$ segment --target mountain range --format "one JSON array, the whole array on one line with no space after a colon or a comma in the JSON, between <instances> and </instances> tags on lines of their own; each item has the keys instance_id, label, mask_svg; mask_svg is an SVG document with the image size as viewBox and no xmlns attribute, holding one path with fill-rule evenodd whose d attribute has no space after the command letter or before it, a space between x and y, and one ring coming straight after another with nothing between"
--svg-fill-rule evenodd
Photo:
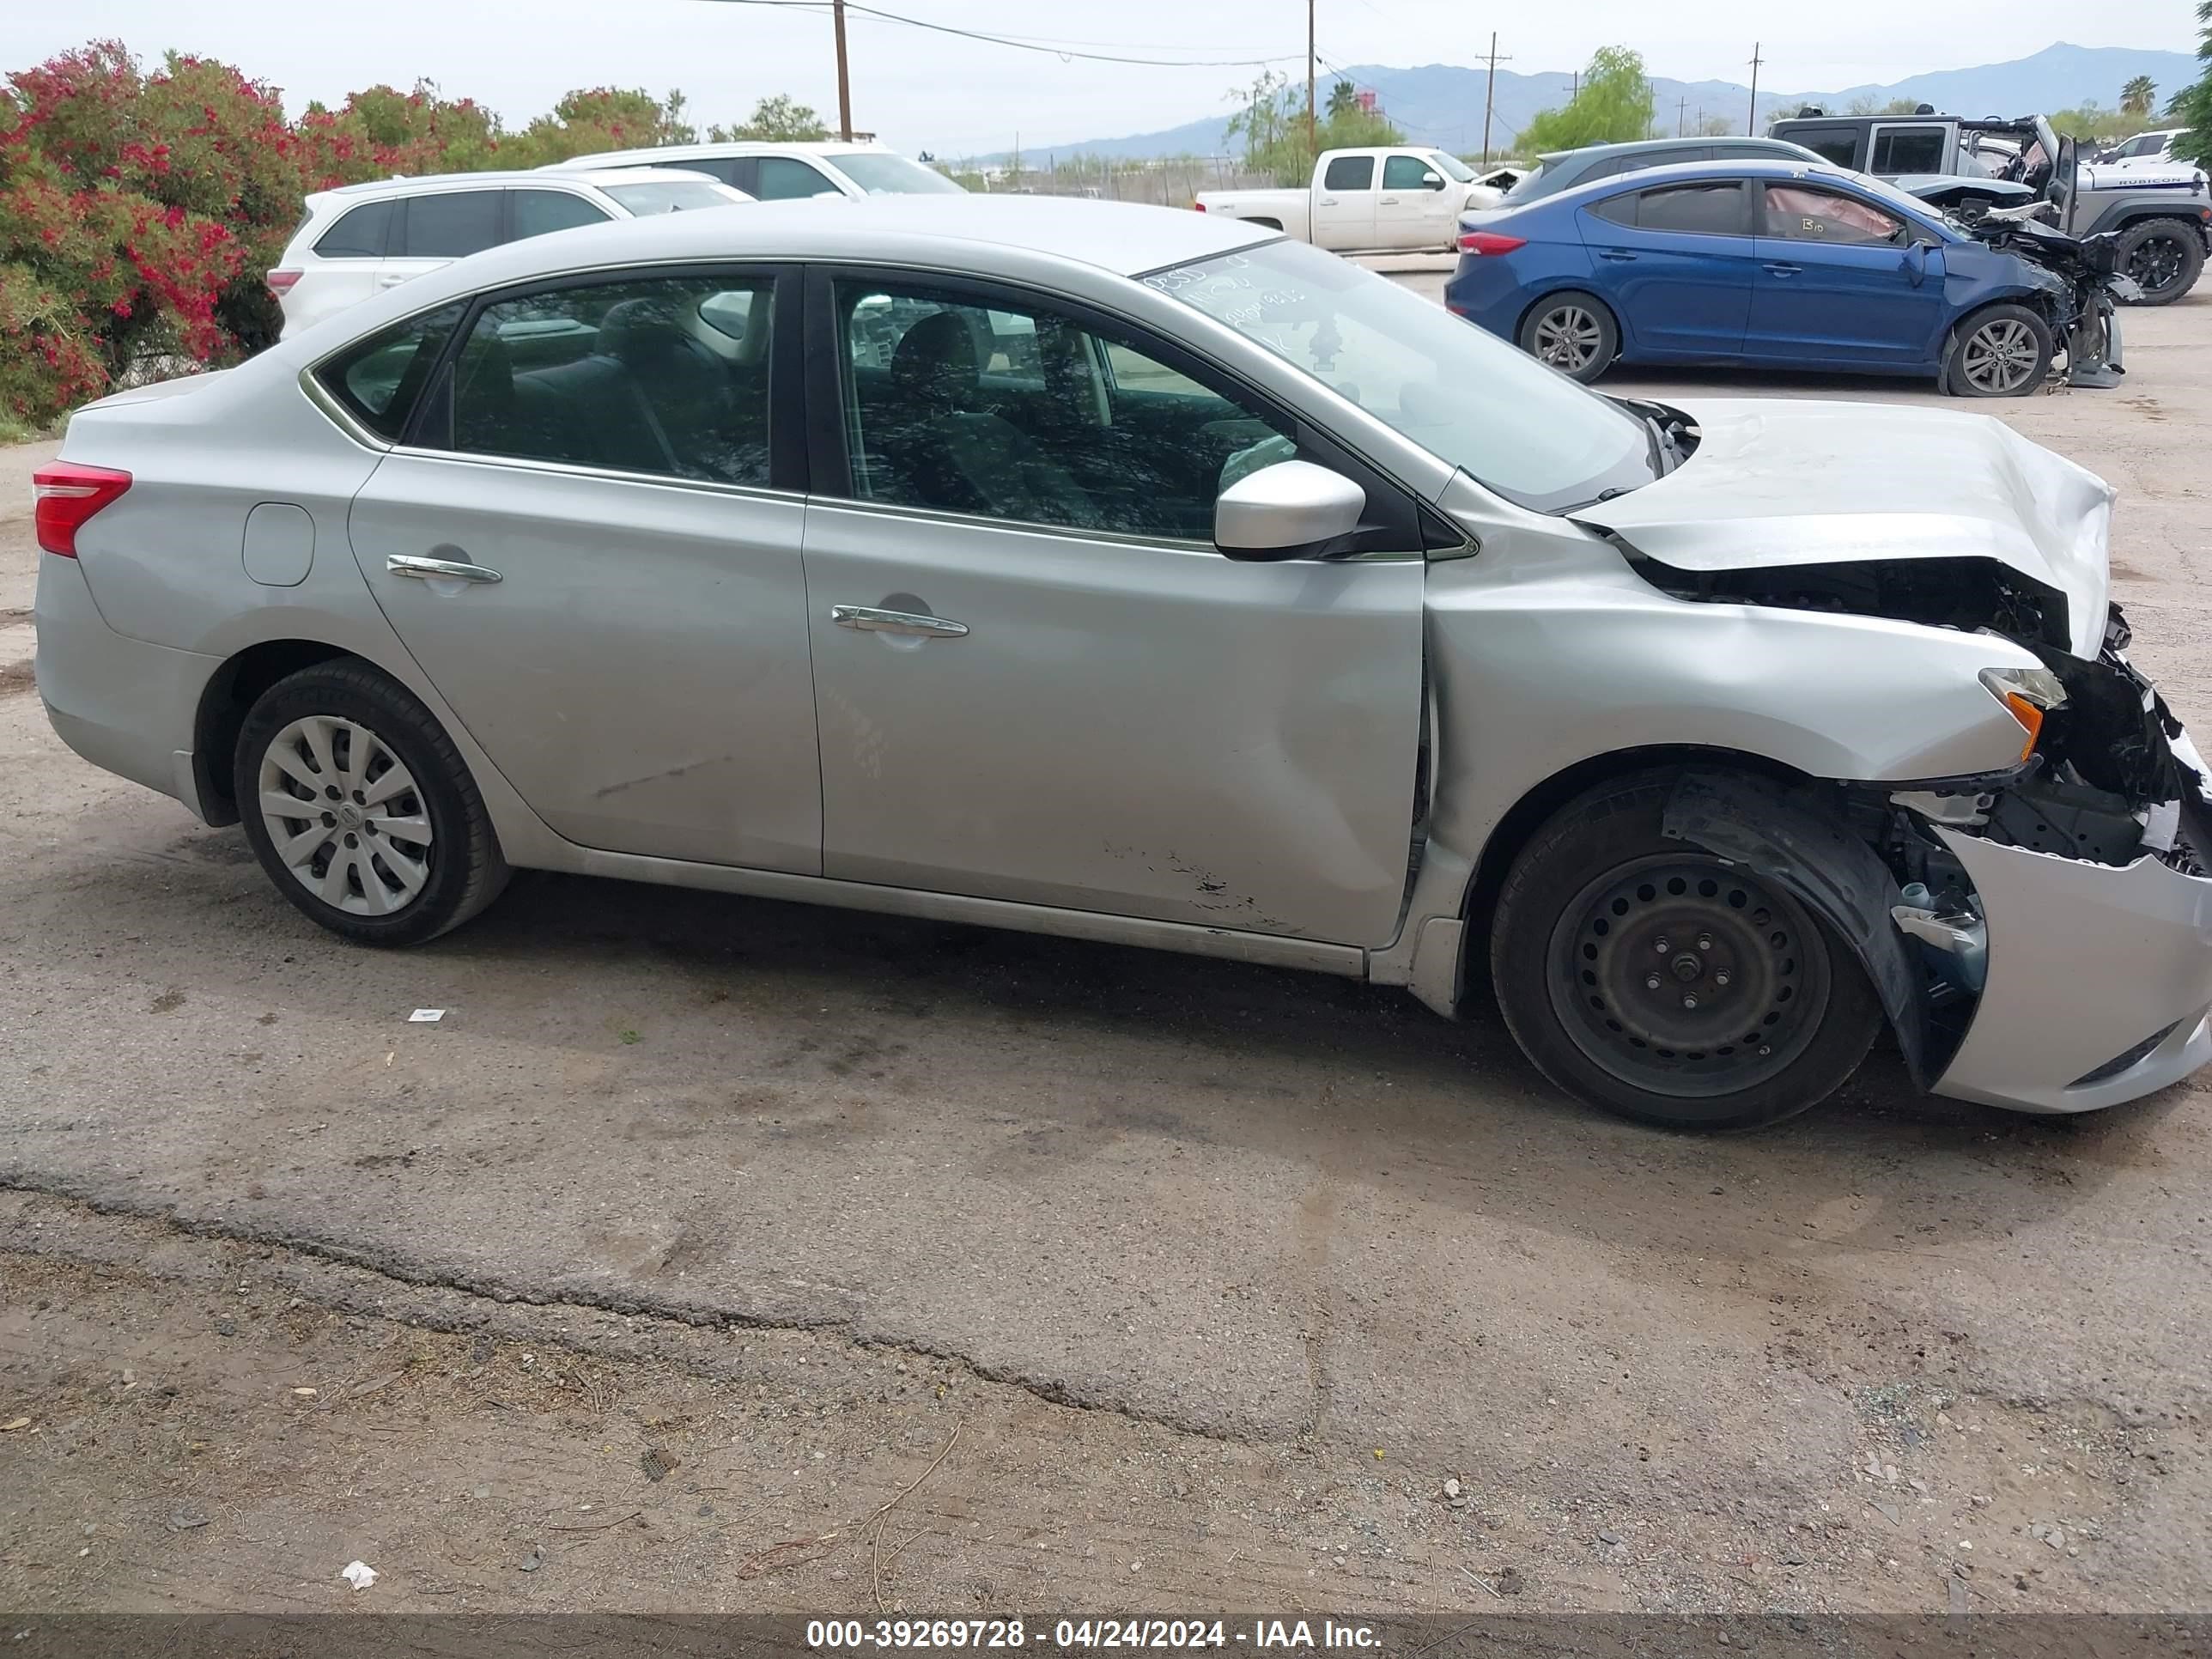
<instances>
[{"instance_id":1,"label":"mountain range","mask_svg":"<svg viewBox=\"0 0 2212 1659\"><path fill-rule=\"evenodd\" d=\"M2202 68L2190 52L2055 44L2027 58L2000 64L1926 73L1886 85L1863 85L1822 92L1759 91L1758 125L1808 103L1840 112L1854 101L1907 100L1954 113L2013 115L2069 108L2087 102L2115 107L2122 85L2137 75L2150 76L2160 101L2196 80ZM1486 72L1480 68L1436 64L1408 68L1364 64L1324 78L1323 88L1340 78L1376 93L1380 107L1410 140L1474 155L1482 150ZM1039 162L1049 155L1137 160L1182 155L1216 155L1231 150L1224 112L1160 131L1025 149L1025 159ZM1654 76L1656 125L1662 133L1697 131L1700 116L1726 118L1735 131L1745 131L1751 96L1748 87L1725 81L1688 82ZM1501 152L1538 112L1566 102L1577 77L1566 71L1520 74L1501 69L1496 77L1491 145Z\"/></svg>"}]
</instances>

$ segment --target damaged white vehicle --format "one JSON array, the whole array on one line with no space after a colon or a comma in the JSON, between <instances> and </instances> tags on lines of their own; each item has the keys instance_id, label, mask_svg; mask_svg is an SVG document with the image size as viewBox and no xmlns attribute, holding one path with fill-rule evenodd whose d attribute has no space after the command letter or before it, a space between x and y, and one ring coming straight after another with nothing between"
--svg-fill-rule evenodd
<instances>
[{"instance_id":1,"label":"damaged white vehicle","mask_svg":"<svg viewBox=\"0 0 2212 1659\"><path fill-rule=\"evenodd\" d=\"M459 261L221 374L125 393L80 412L39 489L38 684L57 732L86 758L244 830L278 892L330 930L365 944L416 944L467 921L526 866L1188 951L1401 984L1448 1016L1492 987L1511 1031L1548 1078L1589 1103L1671 1127L1744 1128L1802 1110L1842 1085L1887 1027L1917 1083L1958 1098L2045 1113L2110 1106L2180 1079L2212 1055L2212 813L2197 750L2126 657L2127 628L2107 602L2108 487L1986 417L1863 404L1718 400L1664 407L1601 398L1388 281L1241 223L1113 204L983 197L677 216L554 234Z\"/></svg>"}]
</instances>

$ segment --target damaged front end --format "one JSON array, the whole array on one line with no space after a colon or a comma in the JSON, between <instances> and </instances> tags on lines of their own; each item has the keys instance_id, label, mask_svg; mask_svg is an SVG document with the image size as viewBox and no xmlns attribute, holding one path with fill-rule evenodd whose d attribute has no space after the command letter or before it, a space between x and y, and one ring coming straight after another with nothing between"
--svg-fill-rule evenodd
<instances>
[{"instance_id":1,"label":"damaged front end","mask_svg":"<svg viewBox=\"0 0 2212 1659\"><path fill-rule=\"evenodd\" d=\"M1892 920L1912 942L1924 972L1926 1061L1937 1093L2016 1109L2063 1113L2117 1103L2179 1080L2212 1056L2212 779L2180 722L2127 658L2128 627L2113 606L2104 650L2094 662L2043 647L2049 681L2020 709L2030 752L2014 775L1898 791L1859 809L1887 811L1875 845L1901 883Z\"/></svg>"}]
</instances>

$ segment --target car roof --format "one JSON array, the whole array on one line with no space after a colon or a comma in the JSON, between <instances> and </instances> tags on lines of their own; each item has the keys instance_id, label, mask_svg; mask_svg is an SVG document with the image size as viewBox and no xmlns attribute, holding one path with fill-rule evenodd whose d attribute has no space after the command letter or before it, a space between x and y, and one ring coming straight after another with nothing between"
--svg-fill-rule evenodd
<instances>
[{"instance_id":1,"label":"car roof","mask_svg":"<svg viewBox=\"0 0 2212 1659\"><path fill-rule=\"evenodd\" d=\"M1279 233L1242 221L1152 206L1066 198L932 194L784 200L750 204L740 213L676 213L619 220L507 243L413 279L404 287L423 304L536 278L608 268L702 261L836 260L975 271L980 250L994 248L1131 276L1281 239Z\"/></svg>"},{"instance_id":2,"label":"car roof","mask_svg":"<svg viewBox=\"0 0 2212 1659\"><path fill-rule=\"evenodd\" d=\"M1669 163L1575 185L1528 204L1527 211L1534 211L1555 204L1593 198L1620 191L1638 191L1675 182L1692 182L1707 179L1808 179L1867 189L1871 182L1862 174L1824 160L1802 161L1790 157L1747 156L1743 158ZM1887 191L1870 191L1887 199Z\"/></svg>"},{"instance_id":3,"label":"car roof","mask_svg":"<svg viewBox=\"0 0 2212 1659\"><path fill-rule=\"evenodd\" d=\"M792 141L735 140L635 148L583 155L545 165L543 171L576 171L613 163L633 165L641 159L659 158L673 166L684 161L769 155L807 156L832 161L843 155L890 155L897 153L874 141Z\"/></svg>"},{"instance_id":4,"label":"car roof","mask_svg":"<svg viewBox=\"0 0 2212 1659\"><path fill-rule=\"evenodd\" d=\"M1595 161L1624 155L1662 153L1677 148L1729 147L1753 149L1801 149L1786 140L1747 135L1722 135L1714 137L1651 139L1589 145L1547 154L1540 158L1547 166L1557 166L1571 160Z\"/></svg>"},{"instance_id":5,"label":"car roof","mask_svg":"<svg viewBox=\"0 0 2212 1659\"><path fill-rule=\"evenodd\" d=\"M509 169L395 177L343 185L312 195L308 200L351 203L387 196L459 190L548 185L544 169ZM704 175L677 167L580 169L568 169L563 175L570 181L599 186L611 183L634 184L641 181L698 182Z\"/></svg>"}]
</instances>

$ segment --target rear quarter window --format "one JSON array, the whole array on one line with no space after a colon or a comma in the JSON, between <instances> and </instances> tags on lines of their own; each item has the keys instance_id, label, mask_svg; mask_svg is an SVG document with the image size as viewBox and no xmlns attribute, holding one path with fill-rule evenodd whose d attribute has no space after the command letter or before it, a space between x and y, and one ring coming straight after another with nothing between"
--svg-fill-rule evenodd
<instances>
[{"instance_id":1,"label":"rear quarter window","mask_svg":"<svg viewBox=\"0 0 2212 1659\"><path fill-rule=\"evenodd\" d=\"M394 204L390 199L360 204L347 210L313 245L313 252L321 258L373 258L384 257Z\"/></svg>"},{"instance_id":2,"label":"rear quarter window","mask_svg":"<svg viewBox=\"0 0 2212 1659\"><path fill-rule=\"evenodd\" d=\"M363 426L380 436L395 443L404 430L450 337L466 311L465 303L459 302L407 319L362 341L315 367L315 380Z\"/></svg>"}]
</instances>

